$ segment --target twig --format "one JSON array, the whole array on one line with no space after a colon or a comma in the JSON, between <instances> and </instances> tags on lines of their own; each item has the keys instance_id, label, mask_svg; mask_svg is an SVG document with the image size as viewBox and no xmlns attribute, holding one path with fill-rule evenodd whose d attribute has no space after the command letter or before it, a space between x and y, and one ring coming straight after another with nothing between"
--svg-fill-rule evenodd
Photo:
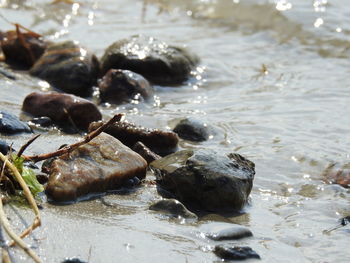
<instances>
[{"instance_id":1,"label":"twig","mask_svg":"<svg viewBox=\"0 0 350 263\"><path fill-rule=\"evenodd\" d=\"M18 236L14 232L11 228L10 224L7 218L3 208L2 198L0 198L0 221L5 230L9 237L13 239L16 244L24 250L24 252L28 254L36 263L40 263L42 262L41 260L32 249L30 249L26 243ZM8 164L10 163L8 162L7 162Z\"/></svg>"},{"instance_id":2,"label":"twig","mask_svg":"<svg viewBox=\"0 0 350 263\"><path fill-rule=\"evenodd\" d=\"M116 122L121 120L123 116L123 114L116 114L116 115L97 129L86 135L82 141L66 146L54 152L43 154L31 156L27 156L26 155L25 160L36 162L63 155L63 154L67 154L71 152L80 146L86 144L101 133L111 125Z\"/></svg>"},{"instance_id":3,"label":"twig","mask_svg":"<svg viewBox=\"0 0 350 263\"><path fill-rule=\"evenodd\" d=\"M28 141L28 142L23 145L20 149L17 154L17 157L20 157L27 148L29 146L41 135L39 134L35 136L29 140Z\"/></svg>"}]
</instances>

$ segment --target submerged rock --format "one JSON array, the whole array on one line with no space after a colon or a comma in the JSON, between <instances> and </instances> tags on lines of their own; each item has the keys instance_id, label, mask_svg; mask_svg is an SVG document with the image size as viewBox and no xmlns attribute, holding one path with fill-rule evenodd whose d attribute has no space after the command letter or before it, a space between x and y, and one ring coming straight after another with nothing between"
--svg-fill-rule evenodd
<instances>
[{"instance_id":1,"label":"submerged rock","mask_svg":"<svg viewBox=\"0 0 350 263\"><path fill-rule=\"evenodd\" d=\"M85 99L73 95L58 93L57 92L43 93L34 92L25 97L22 107L23 111L24 111L38 117L45 116L50 118L59 125L73 124L80 129L86 130L91 122L100 120L102 116L95 104Z\"/></svg>"},{"instance_id":2,"label":"submerged rock","mask_svg":"<svg viewBox=\"0 0 350 263\"><path fill-rule=\"evenodd\" d=\"M154 152L160 155L165 155L173 152L177 149L178 137L174 132L168 131L164 131L156 129L149 129L127 122L121 122L123 121L115 123L105 130L105 132L111 135L119 140L123 143L131 148L138 142L141 142L149 148ZM103 122L93 122L89 127L90 132L98 128L103 125Z\"/></svg>"},{"instance_id":3,"label":"submerged rock","mask_svg":"<svg viewBox=\"0 0 350 263\"><path fill-rule=\"evenodd\" d=\"M253 250L249 247L229 246L219 245L215 246L215 247L213 252L219 257L226 260L242 260L252 258L260 259L260 256Z\"/></svg>"},{"instance_id":4,"label":"submerged rock","mask_svg":"<svg viewBox=\"0 0 350 263\"><path fill-rule=\"evenodd\" d=\"M126 69L140 74L153 83L163 85L173 85L180 84L188 78L191 71L199 61L197 57L183 48L171 46L152 37L148 37L136 35L129 38L118 41L114 43L106 49L105 53L101 59L102 69L104 73L113 68L116 69Z\"/></svg>"},{"instance_id":5,"label":"submerged rock","mask_svg":"<svg viewBox=\"0 0 350 263\"><path fill-rule=\"evenodd\" d=\"M243 208L247 201L252 188L255 172L254 167L254 163L237 154L224 155L211 150L200 150L196 152L189 150L183 150L167 156L151 163L150 166L154 171L160 187L173 194L175 198L184 203L187 207L195 209L208 211L229 212L237 211Z\"/></svg>"},{"instance_id":6,"label":"submerged rock","mask_svg":"<svg viewBox=\"0 0 350 263\"><path fill-rule=\"evenodd\" d=\"M191 118L188 118L181 120L176 126L173 131L178 134L179 137L183 139L198 142L204 141L209 139L210 134L211 136L212 129L206 124L198 120Z\"/></svg>"},{"instance_id":7,"label":"submerged rock","mask_svg":"<svg viewBox=\"0 0 350 263\"><path fill-rule=\"evenodd\" d=\"M11 31L8 31L2 34L1 47L5 56L5 60L8 64L12 64L18 66L22 68L29 69L42 55L47 47L48 43L42 39L39 35L31 33Z\"/></svg>"},{"instance_id":8,"label":"submerged rock","mask_svg":"<svg viewBox=\"0 0 350 263\"><path fill-rule=\"evenodd\" d=\"M350 188L350 163L342 165L334 164L329 165L323 172L322 175L325 179L326 182L330 184L338 184L345 188Z\"/></svg>"},{"instance_id":9,"label":"submerged rock","mask_svg":"<svg viewBox=\"0 0 350 263\"><path fill-rule=\"evenodd\" d=\"M192 218L196 219L197 217L194 213L190 212L182 203L175 199L165 199L160 201L159 201L149 207L150 210L159 211L163 212L168 213L172 216L179 217L188 218Z\"/></svg>"},{"instance_id":10,"label":"submerged rock","mask_svg":"<svg viewBox=\"0 0 350 263\"><path fill-rule=\"evenodd\" d=\"M147 80L140 75L131 71L127 70L111 69L105 75L99 83L100 97L101 101L104 102L119 104L133 100L148 99L153 96L154 91L152 87Z\"/></svg>"},{"instance_id":11,"label":"submerged rock","mask_svg":"<svg viewBox=\"0 0 350 263\"><path fill-rule=\"evenodd\" d=\"M0 111L0 133L5 134L27 133L31 133L32 131L30 127L24 122L20 121L17 117L9 113L4 111Z\"/></svg>"},{"instance_id":12,"label":"submerged rock","mask_svg":"<svg viewBox=\"0 0 350 263\"><path fill-rule=\"evenodd\" d=\"M60 263L88 263L85 261L83 261L78 258L68 258L63 261Z\"/></svg>"},{"instance_id":13,"label":"submerged rock","mask_svg":"<svg viewBox=\"0 0 350 263\"><path fill-rule=\"evenodd\" d=\"M148 164L154 161L155 160L160 159L161 157L153 152L146 146L142 143L141 142L138 142L133 146L132 150L133 150L139 154L146 160Z\"/></svg>"},{"instance_id":14,"label":"submerged rock","mask_svg":"<svg viewBox=\"0 0 350 263\"><path fill-rule=\"evenodd\" d=\"M77 44L71 41L64 42L50 45L42 56L30 70L30 74L47 81L54 87L68 93L79 95L89 95L92 91L92 86L96 84L99 73L99 62L95 55L92 54Z\"/></svg>"},{"instance_id":15,"label":"submerged rock","mask_svg":"<svg viewBox=\"0 0 350 263\"><path fill-rule=\"evenodd\" d=\"M88 143L81 146L69 154L64 155L52 161L49 168L50 175L46 190L47 195L54 201L73 201L82 196L93 193L97 193L115 189L121 186L131 178L136 177L143 179L146 174L147 163L142 157L123 144L118 140L107 134L102 133Z\"/></svg>"},{"instance_id":16,"label":"submerged rock","mask_svg":"<svg viewBox=\"0 0 350 263\"><path fill-rule=\"evenodd\" d=\"M241 238L253 236L252 232L247 228L242 226L237 225L237 226L228 227L220 230L218 231L211 232L206 235L209 238L216 241L227 240L234 240L241 239Z\"/></svg>"}]
</instances>

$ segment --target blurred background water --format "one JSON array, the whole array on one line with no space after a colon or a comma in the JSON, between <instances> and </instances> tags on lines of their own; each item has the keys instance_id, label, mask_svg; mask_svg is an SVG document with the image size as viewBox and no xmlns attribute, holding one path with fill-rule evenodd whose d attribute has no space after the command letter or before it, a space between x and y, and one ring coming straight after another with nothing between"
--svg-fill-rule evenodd
<instances>
[{"instance_id":1,"label":"blurred background water","mask_svg":"<svg viewBox=\"0 0 350 263\"><path fill-rule=\"evenodd\" d=\"M350 163L350 78L350 4L344 0L274 0L154 0L48 1L0 0L0 12L7 20L21 24L53 41L76 40L100 56L108 45L117 40L136 34L149 35L175 45L185 46L201 58L201 62L188 81L180 87L156 87L155 103L102 107L106 118L117 112L126 112L128 119L149 127L170 128L177 119L193 116L217 128L220 132L207 142L199 144L181 143L182 148L199 148L204 147L230 152L238 152L256 163L256 176L250 202L241 216L222 218L223 220L248 226L256 237L234 243L241 245L249 245L262 256L261 262L350 262L348 250L349 229L342 229L325 235L323 231L337 224L337 219L350 214L350 191L342 187L325 183L321 172L331 164L342 166ZM98 200L60 207L48 205L42 210L44 226L35 232L37 236L32 242L46 262L58 262L65 257L78 256L91 262L213 262L218 259L208 250L215 244L198 236L201 225L217 221L207 218L195 224L184 224L167 220L147 211L148 204L157 198L154 187L149 186L130 196L107 197L117 204L114 208L102 206ZM35 90L47 90L46 84L17 71L18 80L0 79L0 107L20 116L23 97ZM30 151L37 153L55 149L61 144L74 141L75 136L65 136L57 131L51 131L31 147ZM18 147L29 138L25 136L0 136ZM0 30L11 30L13 26L0 18Z\"/></svg>"}]
</instances>

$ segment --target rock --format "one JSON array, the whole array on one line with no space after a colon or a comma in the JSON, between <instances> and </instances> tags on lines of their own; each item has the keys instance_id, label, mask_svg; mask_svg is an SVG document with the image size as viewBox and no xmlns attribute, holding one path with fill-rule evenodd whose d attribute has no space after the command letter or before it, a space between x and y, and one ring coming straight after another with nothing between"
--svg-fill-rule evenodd
<instances>
[{"instance_id":1,"label":"rock","mask_svg":"<svg viewBox=\"0 0 350 263\"><path fill-rule=\"evenodd\" d=\"M63 261L61 262L64 263L88 263L85 261L83 261L78 258L68 258Z\"/></svg>"},{"instance_id":2,"label":"rock","mask_svg":"<svg viewBox=\"0 0 350 263\"><path fill-rule=\"evenodd\" d=\"M0 141L0 152L4 155L6 155L10 149L10 147L5 141L1 140Z\"/></svg>"},{"instance_id":3,"label":"rock","mask_svg":"<svg viewBox=\"0 0 350 263\"><path fill-rule=\"evenodd\" d=\"M38 117L45 116L51 118L55 122L60 125L64 125L71 124L72 121L75 126L82 130L86 130L91 122L100 120L102 116L96 105L91 102L87 100L73 95L57 93L58 92L43 93L33 92L27 96L24 100L22 107L23 111L24 111Z\"/></svg>"},{"instance_id":4,"label":"rock","mask_svg":"<svg viewBox=\"0 0 350 263\"><path fill-rule=\"evenodd\" d=\"M105 75L99 83L100 97L102 102L107 102L116 104L120 104L125 102L129 102L133 100L148 99L152 97L154 92L152 87L147 80L140 75L131 71L127 70L111 69Z\"/></svg>"},{"instance_id":5,"label":"rock","mask_svg":"<svg viewBox=\"0 0 350 263\"><path fill-rule=\"evenodd\" d=\"M141 142L149 148L154 152L160 155L165 155L173 152L177 149L178 137L174 132L168 131L163 131L156 129L149 129L136 125L132 123L126 122L120 121L122 122L117 122L105 130L105 132L111 135L119 140L124 144L132 148L137 142ZM90 132L100 127L104 123L100 122L93 122L89 127Z\"/></svg>"},{"instance_id":6,"label":"rock","mask_svg":"<svg viewBox=\"0 0 350 263\"><path fill-rule=\"evenodd\" d=\"M104 73L113 68L116 69L127 69L142 75L152 83L162 85L173 85L180 84L188 78L191 71L200 60L183 48L168 45L152 37L148 37L136 35L129 38L118 41L114 43L106 49L105 53L101 59L102 69Z\"/></svg>"},{"instance_id":7,"label":"rock","mask_svg":"<svg viewBox=\"0 0 350 263\"><path fill-rule=\"evenodd\" d=\"M227 260L241 260L253 258L260 259L260 256L253 250L249 247L229 246L231 247L220 245L215 246L215 247L213 252L219 257L222 259Z\"/></svg>"},{"instance_id":8,"label":"rock","mask_svg":"<svg viewBox=\"0 0 350 263\"><path fill-rule=\"evenodd\" d=\"M65 92L80 95L89 95L92 91L92 86L96 84L99 73L99 62L95 55L92 54L77 44L71 41L64 42L50 45L42 56L34 65L30 70L30 74L49 82L52 86Z\"/></svg>"},{"instance_id":9,"label":"rock","mask_svg":"<svg viewBox=\"0 0 350 263\"><path fill-rule=\"evenodd\" d=\"M141 142L138 142L133 146L132 150L133 150L139 154L146 160L148 164L154 161L155 160L160 159L161 157L153 152L146 146L142 143Z\"/></svg>"},{"instance_id":10,"label":"rock","mask_svg":"<svg viewBox=\"0 0 350 263\"><path fill-rule=\"evenodd\" d=\"M30 126L31 125L32 125L36 127L49 127L54 125L53 120L52 122L51 118L47 117L36 117L38 118L34 118L28 122Z\"/></svg>"},{"instance_id":11,"label":"rock","mask_svg":"<svg viewBox=\"0 0 350 263\"><path fill-rule=\"evenodd\" d=\"M143 179L146 174L147 163L142 157L120 142L120 141L105 133L102 133L86 144L83 145L69 154L59 157L51 162L49 170L50 174L48 183L46 189L46 194L54 201L64 202L67 201L75 201L79 197L94 193L98 193L116 189L120 187L131 178L136 177Z\"/></svg>"},{"instance_id":12,"label":"rock","mask_svg":"<svg viewBox=\"0 0 350 263\"><path fill-rule=\"evenodd\" d=\"M9 64L15 65L25 69L29 69L42 55L47 47L48 43L45 41L38 35L32 32L24 33L25 32L19 34L15 31L8 31L2 34L1 47L5 56L5 61Z\"/></svg>"},{"instance_id":13,"label":"rock","mask_svg":"<svg viewBox=\"0 0 350 263\"><path fill-rule=\"evenodd\" d=\"M30 127L24 122L20 121L17 117L9 113L4 111L0 111L0 133L5 134L27 133L31 133L32 131Z\"/></svg>"},{"instance_id":14,"label":"rock","mask_svg":"<svg viewBox=\"0 0 350 263\"><path fill-rule=\"evenodd\" d=\"M211 135L211 130L208 126L207 124L201 122L201 121L191 118L188 118L181 120L176 126L173 131L178 134L179 137L183 139L198 142L204 141L208 140L210 135Z\"/></svg>"},{"instance_id":15,"label":"rock","mask_svg":"<svg viewBox=\"0 0 350 263\"><path fill-rule=\"evenodd\" d=\"M242 226L237 225L237 226L228 227L215 232L208 233L206 236L211 239L216 241L227 240L234 240L241 239L241 238L253 236L252 232L247 228Z\"/></svg>"},{"instance_id":16,"label":"rock","mask_svg":"<svg viewBox=\"0 0 350 263\"><path fill-rule=\"evenodd\" d=\"M149 208L150 210L159 211L163 212L168 213L172 216L176 217L191 218L197 219L197 216L193 213L188 210L182 203L175 199L165 199L152 204Z\"/></svg>"},{"instance_id":17,"label":"rock","mask_svg":"<svg viewBox=\"0 0 350 263\"><path fill-rule=\"evenodd\" d=\"M345 188L350 188L350 163L346 164L342 166L336 164L332 164L323 171L322 175L325 179L326 182L330 184L338 184Z\"/></svg>"},{"instance_id":18,"label":"rock","mask_svg":"<svg viewBox=\"0 0 350 263\"><path fill-rule=\"evenodd\" d=\"M210 150L200 150L196 152L189 150L183 150L175 153L155 161L150 164L151 169L154 170L156 177L160 187L173 194L175 198L191 209L222 212L232 212L237 211L243 208L247 201L252 188L255 172L254 167L254 163L237 154L232 154L226 155Z\"/></svg>"}]
</instances>

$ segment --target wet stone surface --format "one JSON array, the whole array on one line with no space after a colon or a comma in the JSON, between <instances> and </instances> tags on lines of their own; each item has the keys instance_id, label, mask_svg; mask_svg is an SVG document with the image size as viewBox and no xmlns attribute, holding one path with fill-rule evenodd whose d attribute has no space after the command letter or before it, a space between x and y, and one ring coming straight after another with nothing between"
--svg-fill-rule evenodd
<instances>
[{"instance_id":1,"label":"wet stone surface","mask_svg":"<svg viewBox=\"0 0 350 263\"><path fill-rule=\"evenodd\" d=\"M5 61L10 64L23 69L29 69L42 55L47 47L48 43L40 37L35 35L36 34L22 32L20 38L16 31L8 31L2 34L1 48L5 56Z\"/></svg>"},{"instance_id":2,"label":"wet stone surface","mask_svg":"<svg viewBox=\"0 0 350 263\"><path fill-rule=\"evenodd\" d=\"M247 228L242 226L234 226L226 228L215 232L208 233L206 236L211 239L216 241L227 240L235 240L247 237L249 237L253 236L252 232Z\"/></svg>"},{"instance_id":3,"label":"wet stone surface","mask_svg":"<svg viewBox=\"0 0 350 263\"><path fill-rule=\"evenodd\" d=\"M139 154L146 160L148 164L155 160L160 159L161 157L153 152L146 146L142 143L141 142L137 142L133 147L132 150L133 150Z\"/></svg>"},{"instance_id":4,"label":"wet stone surface","mask_svg":"<svg viewBox=\"0 0 350 263\"><path fill-rule=\"evenodd\" d=\"M140 75L136 73L126 70L111 69L104 76L99 83L99 87L100 95L101 102L107 102L117 104L133 101L131 100L148 100L153 96L154 92L152 87L147 80Z\"/></svg>"},{"instance_id":5,"label":"wet stone surface","mask_svg":"<svg viewBox=\"0 0 350 263\"><path fill-rule=\"evenodd\" d=\"M50 174L48 183L46 189L46 194L54 201L75 201L79 197L90 194L103 192L116 189L120 187L130 179L137 177L141 180L145 177L147 165L146 161L139 155L108 134L102 133L88 143L81 146L69 154L64 155L50 162L48 170Z\"/></svg>"},{"instance_id":6,"label":"wet stone surface","mask_svg":"<svg viewBox=\"0 0 350 263\"><path fill-rule=\"evenodd\" d=\"M182 203L175 199L164 199L153 204L148 208L151 210L158 211L169 214L170 216L197 219L197 216L186 208Z\"/></svg>"},{"instance_id":7,"label":"wet stone surface","mask_svg":"<svg viewBox=\"0 0 350 263\"><path fill-rule=\"evenodd\" d=\"M84 48L72 41L64 42L50 45L42 56L34 65L30 70L30 74L46 81L56 88L68 93L84 96L91 94L92 90L92 86L96 84L99 73L99 62L95 55L92 54Z\"/></svg>"},{"instance_id":8,"label":"wet stone surface","mask_svg":"<svg viewBox=\"0 0 350 263\"><path fill-rule=\"evenodd\" d=\"M191 118L188 118L181 120L175 127L173 131L178 134L179 137L183 139L198 142L205 141L209 139L209 137L213 131L212 127L210 127L205 123L204 123L199 120Z\"/></svg>"},{"instance_id":9,"label":"wet stone surface","mask_svg":"<svg viewBox=\"0 0 350 263\"><path fill-rule=\"evenodd\" d=\"M151 150L157 154L161 155L165 155L173 152L176 150L178 142L178 136L174 132L168 131L164 131L156 129L148 129L137 125L132 123L126 122L120 121L122 122L117 122L105 130L105 132L111 135L119 140L124 144L132 148L137 142L141 142ZM104 124L101 122L93 122L89 127L90 132L98 128Z\"/></svg>"},{"instance_id":10,"label":"wet stone surface","mask_svg":"<svg viewBox=\"0 0 350 263\"><path fill-rule=\"evenodd\" d=\"M20 121L19 118L5 111L0 111L0 133L10 135L18 133L31 133L32 131L30 127L24 122Z\"/></svg>"},{"instance_id":11,"label":"wet stone surface","mask_svg":"<svg viewBox=\"0 0 350 263\"><path fill-rule=\"evenodd\" d=\"M0 152L5 155L7 154L10 149L10 147L7 143L6 141L0 140Z\"/></svg>"},{"instance_id":12,"label":"wet stone surface","mask_svg":"<svg viewBox=\"0 0 350 263\"><path fill-rule=\"evenodd\" d=\"M103 74L112 68L117 69L126 69L140 74L154 84L165 85L173 85L180 84L188 78L191 71L199 61L197 57L183 48L171 46L152 37L142 36L137 35L129 38L118 41L109 46L101 59L102 69Z\"/></svg>"},{"instance_id":13,"label":"wet stone surface","mask_svg":"<svg viewBox=\"0 0 350 263\"><path fill-rule=\"evenodd\" d=\"M189 150L183 150L175 153L153 162L150 165L156 176L160 188L170 192L173 196L192 210L216 211L221 212L233 212L242 209L246 203L253 185L253 181L255 173L254 168L255 164L238 154L230 154L226 155L210 150L200 150L196 152Z\"/></svg>"},{"instance_id":14,"label":"wet stone surface","mask_svg":"<svg viewBox=\"0 0 350 263\"><path fill-rule=\"evenodd\" d=\"M224 245L216 245L213 252L219 257L225 260L242 260L249 259L251 258L260 259L260 256L253 250L249 247L230 246Z\"/></svg>"},{"instance_id":15,"label":"wet stone surface","mask_svg":"<svg viewBox=\"0 0 350 263\"><path fill-rule=\"evenodd\" d=\"M44 116L48 117L59 125L63 125L75 126L80 129L86 130L91 122L100 120L102 116L96 105L85 99L73 95L54 92L46 93L33 92L24 99L22 107L23 111L32 114L33 116L40 117Z\"/></svg>"}]
</instances>

